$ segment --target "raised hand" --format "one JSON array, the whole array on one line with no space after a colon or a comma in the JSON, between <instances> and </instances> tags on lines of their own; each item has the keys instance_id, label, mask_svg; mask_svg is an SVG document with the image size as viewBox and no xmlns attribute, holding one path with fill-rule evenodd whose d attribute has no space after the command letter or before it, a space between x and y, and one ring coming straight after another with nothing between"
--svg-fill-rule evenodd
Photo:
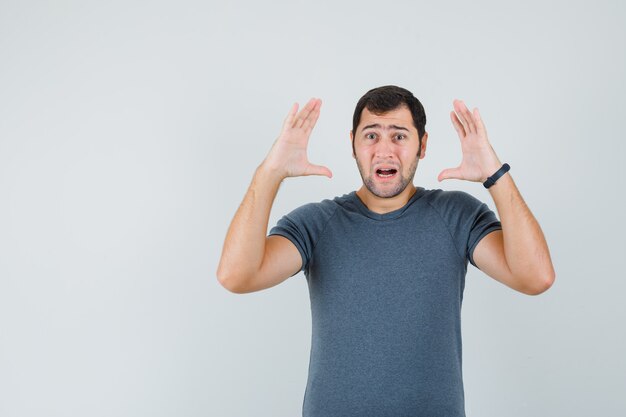
<instances>
[{"instance_id":1,"label":"raised hand","mask_svg":"<svg viewBox=\"0 0 626 417\"><path fill-rule=\"evenodd\" d=\"M475 108L471 113L462 100L454 100L453 105L454 110L450 114L451 120L461 142L462 156L461 164L455 168L444 169L438 176L439 181L446 179L456 179L480 182L484 182L487 178L495 173L502 165L495 153L488 140L487 133L477 108Z\"/></svg>"},{"instance_id":2,"label":"raised hand","mask_svg":"<svg viewBox=\"0 0 626 417\"><path fill-rule=\"evenodd\" d=\"M332 172L326 167L312 164L308 161L307 148L310 135L316 123L320 113L321 99L312 98L298 113L298 102L293 105L283 124L281 132L264 162L271 169L282 178L312 175L322 175L332 178Z\"/></svg>"}]
</instances>

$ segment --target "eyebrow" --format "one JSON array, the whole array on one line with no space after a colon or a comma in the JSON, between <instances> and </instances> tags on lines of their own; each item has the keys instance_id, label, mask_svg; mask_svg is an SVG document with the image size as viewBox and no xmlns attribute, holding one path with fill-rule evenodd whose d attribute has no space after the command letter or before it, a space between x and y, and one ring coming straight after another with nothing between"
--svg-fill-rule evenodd
<instances>
[{"instance_id":1,"label":"eyebrow","mask_svg":"<svg viewBox=\"0 0 626 417\"><path fill-rule=\"evenodd\" d=\"M403 130L408 132L409 130L406 128L401 126L395 125L391 124L393 125L389 125L385 128L383 129L390 129ZM370 128L384 128L379 124L371 124L369 125L365 126L362 128L362 132L363 131Z\"/></svg>"}]
</instances>

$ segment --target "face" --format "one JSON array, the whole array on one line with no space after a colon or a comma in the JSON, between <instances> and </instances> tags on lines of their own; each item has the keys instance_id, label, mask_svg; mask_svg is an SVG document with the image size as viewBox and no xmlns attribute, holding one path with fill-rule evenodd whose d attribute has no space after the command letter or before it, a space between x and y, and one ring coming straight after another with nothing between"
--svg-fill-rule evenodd
<instances>
[{"instance_id":1,"label":"face","mask_svg":"<svg viewBox=\"0 0 626 417\"><path fill-rule=\"evenodd\" d=\"M392 198L402 193L413 180L419 159L423 158L425 154L427 134L424 134L420 156L418 158L419 142L419 136L410 112L405 105L378 116L367 109L363 110L357 131L351 133L351 138L354 142L355 157L360 174L367 189L377 197L386 198Z\"/></svg>"}]
</instances>

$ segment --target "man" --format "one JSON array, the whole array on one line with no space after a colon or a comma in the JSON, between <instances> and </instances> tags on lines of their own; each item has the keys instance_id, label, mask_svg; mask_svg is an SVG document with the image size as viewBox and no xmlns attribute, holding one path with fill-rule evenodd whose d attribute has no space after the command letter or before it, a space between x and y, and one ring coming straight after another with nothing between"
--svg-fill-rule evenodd
<instances>
[{"instance_id":1,"label":"man","mask_svg":"<svg viewBox=\"0 0 626 417\"><path fill-rule=\"evenodd\" d=\"M285 120L281 134L255 174L252 183L228 230L218 271L220 283L235 294L270 288L303 269L309 286L312 315L312 342L308 381L303 406L303 416L404 416L449 417L464 416L460 314L468 261L493 278L522 293L536 295L550 287L556 277L542 231L518 191L509 173L490 145L478 109L470 112L462 101L455 100L450 117L461 141L462 161L459 167L441 171L439 180L452 178L485 183L496 205L501 223L487 206L466 193L423 189L412 184L418 161L426 156L427 138L424 109L410 91L394 86L384 86L368 91L356 105L350 138L363 185L358 191L318 203L304 205L281 219L266 238L269 212L283 178L307 175L333 176L328 168L311 164L307 158L307 142L320 113L321 100L312 98L300 112L296 103Z\"/></svg>"}]
</instances>

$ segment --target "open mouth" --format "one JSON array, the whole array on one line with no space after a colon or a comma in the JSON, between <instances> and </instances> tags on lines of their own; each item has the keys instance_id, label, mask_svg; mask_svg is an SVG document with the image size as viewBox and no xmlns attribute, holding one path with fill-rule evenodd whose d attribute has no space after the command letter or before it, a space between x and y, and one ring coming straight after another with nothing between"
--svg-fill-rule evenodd
<instances>
[{"instance_id":1,"label":"open mouth","mask_svg":"<svg viewBox=\"0 0 626 417\"><path fill-rule=\"evenodd\" d=\"M397 169L377 169L376 172L376 176L380 178L390 178L394 177L397 173Z\"/></svg>"}]
</instances>

